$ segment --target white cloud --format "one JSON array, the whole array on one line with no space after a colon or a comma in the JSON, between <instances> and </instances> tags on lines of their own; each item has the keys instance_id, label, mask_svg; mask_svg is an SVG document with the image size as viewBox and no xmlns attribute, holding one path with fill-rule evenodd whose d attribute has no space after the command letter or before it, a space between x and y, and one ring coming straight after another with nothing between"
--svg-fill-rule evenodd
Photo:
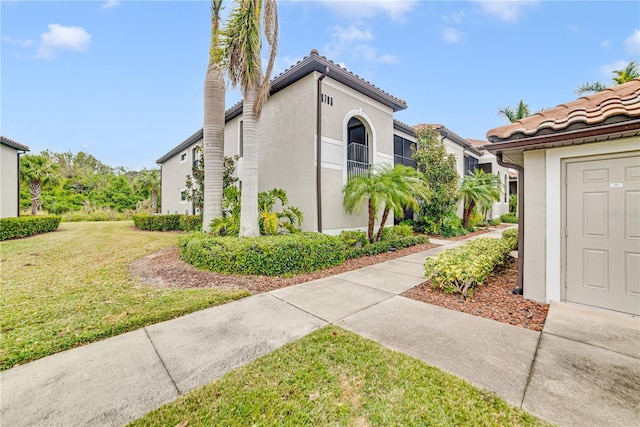
<instances>
[{"instance_id":1,"label":"white cloud","mask_svg":"<svg viewBox=\"0 0 640 427\"><path fill-rule=\"evenodd\" d=\"M623 69L628 65L628 61L622 60L618 60L612 63L603 65L600 67L600 71L602 75L608 77L606 78L611 78L612 76L612 72L615 70L619 70Z\"/></svg>"},{"instance_id":2,"label":"white cloud","mask_svg":"<svg viewBox=\"0 0 640 427\"><path fill-rule=\"evenodd\" d=\"M603 40L600 44L601 47L606 48L610 48L612 44L610 39L606 39L608 40Z\"/></svg>"},{"instance_id":3,"label":"white cloud","mask_svg":"<svg viewBox=\"0 0 640 427\"><path fill-rule=\"evenodd\" d=\"M443 40L449 43L459 43L464 37L464 33L459 31L454 28L450 27L443 29L442 35L443 39Z\"/></svg>"},{"instance_id":4,"label":"white cloud","mask_svg":"<svg viewBox=\"0 0 640 427\"><path fill-rule=\"evenodd\" d=\"M27 40L17 39L13 38L9 36L2 36L2 41L6 42L6 43L18 45L21 47L25 48L33 45L34 44L33 40L25 39Z\"/></svg>"},{"instance_id":5,"label":"white cloud","mask_svg":"<svg viewBox=\"0 0 640 427\"><path fill-rule=\"evenodd\" d=\"M374 39L372 32L360 26L356 25L349 27L344 27L336 25L330 29L331 35L331 41L324 46L321 53L331 59L336 60L340 59L344 55L350 55L355 59L370 62L397 63L398 59L395 55L387 54L383 54L379 55L376 48L367 43Z\"/></svg>"},{"instance_id":6,"label":"white cloud","mask_svg":"<svg viewBox=\"0 0 640 427\"><path fill-rule=\"evenodd\" d=\"M406 16L417 4L418 0L351 0L347 1L325 0L320 1L330 9L339 16L348 17L354 19L372 17L378 14L382 14L386 15L393 21L403 22Z\"/></svg>"},{"instance_id":7,"label":"white cloud","mask_svg":"<svg viewBox=\"0 0 640 427\"><path fill-rule=\"evenodd\" d=\"M640 55L640 29L636 29L625 41L624 44L625 48L629 54L634 55Z\"/></svg>"},{"instance_id":8,"label":"white cloud","mask_svg":"<svg viewBox=\"0 0 640 427\"><path fill-rule=\"evenodd\" d=\"M451 22L459 24L463 22L466 13L464 9L461 10L451 15L444 16L444 20L448 22Z\"/></svg>"},{"instance_id":9,"label":"white cloud","mask_svg":"<svg viewBox=\"0 0 640 427\"><path fill-rule=\"evenodd\" d=\"M36 58L51 59L55 56L56 51L63 50L86 51L91 43L91 36L83 27L64 26L57 24L48 24L49 31L41 35L41 43Z\"/></svg>"},{"instance_id":10,"label":"white cloud","mask_svg":"<svg viewBox=\"0 0 640 427\"><path fill-rule=\"evenodd\" d=\"M523 13L524 8L535 5L538 1L534 0L515 0L503 1L481 0L475 0L475 1L485 13L497 17L501 20L507 22L517 22Z\"/></svg>"},{"instance_id":11,"label":"white cloud","mask_svg":"<svg viewBox=\"0 0 640 427\"><path fill-rule=\"evenodd\" d=\"M108 9L116 7L120 5L122 3L118 0L108 0L106 1L100 5L100 8L104 9Z\"/></svg>"}]
</instances>

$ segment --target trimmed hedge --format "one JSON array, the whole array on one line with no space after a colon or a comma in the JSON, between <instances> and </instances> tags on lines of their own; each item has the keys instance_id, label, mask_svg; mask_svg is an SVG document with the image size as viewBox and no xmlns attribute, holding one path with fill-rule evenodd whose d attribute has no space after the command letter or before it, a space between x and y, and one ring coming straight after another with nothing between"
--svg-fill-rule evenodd
<instances>
[{"instance_id":1,"label":"trimmed hedge","mask_svg":"<svg viewBox=\"0 0 640 427\"><path fill-rule=\"evenodd\" d=\"M344 260L344 247L339 238L317 233L299 233L271 236L262 236L255 238L240 238L232 236L218 237L199 232L179 236L180 256L187 262L198 268L229 274L263 275L272 276L289 276L318 270L342 264Z\"/></svg>"},{"instance_id":2,"label":"trimmed hedge","mask_svg":"<svg viewBox=\"0 0 640 427\"><path fill-rule=\"evenodd\" d=\"M483 283L486 278L491 274L495 267L504 263L508 255L513 249L513 240L509 238L498 239L490 238L480 238L450 249L445 250L435 257L427 259L425 263L425 276L432 278L432 286L439 288L448 293L460 293L466 297L472 288Z\"/></svg>"},{"instance_id":3,"label":"trimmed hedge","mask_svg":"<svg viewBox=\"0 0 640 427\"><path fill-rule=\"evenodd\" d=\"M388 252L391 248L400 249L421 244L429 243L429 237L426 235L414 235L410 236L406 236L390 237L389 239L367 244L362 246L354 246L349 248L345 248L345 258L350 259L374 255L381 253Z\"/></svg>"},{"instance_id":4,"label":"trimmed hedge","mask_svg":"<svg viewBox=\"0 0 640 427\"><path fill-rule=\"evenodd\" d=\"M502 232L502 238L508 240L510 245L513 249L514 250L518 248L518 237L519 239L518 229L509 229Z\"/></svg>"},{"instance_id":5,"label":"trimmed hedge","mask_svg":"<svg viewBox=\"0 0 640 427\"><path fill-rule=\"evenodd\" d=\"M4 218L0 219L0 241L11 239L22 238L41 233L49 232L57 230L61 221L61 217L57 216L26 216L22 217Z\"/></svg>"},{"instance_id":6,"label":"trimmed hedge","mask_svg":"<svg viewBox=\"0 0 640 427\"><path fill-rule=\"evenodd\" d=\"M164 215L137 214L133 216L134 225L141 230L152 231L194 231L202 229L202 218L198 215L170 214Z\"/></svg>"},{"instance_id":7,"label":"trimmed hedge","mask_svg":"<svg viewBox=\"0 0 640 427\"><path fill-rule=\"evenodd\" d=\"M508 213L500 216L500 220L504 223L518 224L518 217L513 213Z\"/></svg>"}]
</instances>

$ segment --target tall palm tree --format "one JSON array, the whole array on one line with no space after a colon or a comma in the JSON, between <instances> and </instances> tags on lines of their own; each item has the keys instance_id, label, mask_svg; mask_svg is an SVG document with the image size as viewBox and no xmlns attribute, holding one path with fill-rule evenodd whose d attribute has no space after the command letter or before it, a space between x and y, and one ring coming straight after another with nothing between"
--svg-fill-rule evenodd
<instances>
[{"instance_id":1,"label":"tall palm tree","mask_svg":"<svg viewBox=\"0 0 640 427\"><path fill-rule=\"evenodd\" d=\"M400 215L404 208L417 207L417 201L415 195L418 193L426 195L426 185L422 182L419 173L412 168L399 165L395 167L388 165L377 165L368 175L357 175L349 179L343 189L343 205L348 213L360 214L366 202L368 215L368 238L371 243L381 238L384 225L391 210ZM383 214L378 235L374 235L374 225L381 207L383 210Z\"/></svg>"},{"instance_id":2,"label":"tall palm tree","mask_svg":"<svg viewBox=\"0 0 640 427\"><path fill-rule=\"evenodd\" d=\"M243 94L243 159L240 231L239 236L260 236L258 219L258 170L260 131L260 118L263 106L268 98L270 90L270 76L275 62L278 40L278 21L276 0L237 0L229 19L228 27L225 33L224 46L230 81L235 86L240 86ZM269 47L269 58L265 73L263 73L261 60L262 40L262 25L264 25L264 37Z\"/></svg>"},{"instance_id":3,"label":"tall palm tree","mask_svg":"<svg viewBox=\"0 0 640 427\"><path fill-rule=\"evenodd\" d=\"M467 228L469 224L469 220L476 206L485 211L489 209L493 203L499 201L503 190L502 183L499 177L489 173L485 173L482 169L477 169L472 173L464 177L461 183L459 190L464 199L463 220L463 227Z\"/></svg>"},{"instance_id":4,"label":"tall palm tree","mask_svg":"<svg viewBox=\"0 0 640 427\"><path fill-rule=\"evenodd\" d=\"M151 198L152 208L152 213L157 213L158 190L160 186L160 179L159 170L155 169L150 170L144 169L134 178L134 188L145 197L150 194Z\"/></svg>"},{"instance_id":5,"label":"tall palm tree","mask_svg":"<svg viewBox=\"0 0 640 427\"><path fill-rule=\"evenodd\" d=\"M211 27L209 59L204 85L204 114L203 137L204 172L204 197L202 214L203 218L203 231L208 232L211 221L222 216L223 181L224 165L225 90L224 76L222 66L222 51L220 41L222 0L211 0Z\"/></svg>"},{"instance_id":6,"label":"tall palm tree","mask_svg":"<svg viewBox=\"0 0 640 427\"><path fill-rule=\"evenodd\" d=\"M41 155L36 155L26 154L20 157L20 175L23 180L27 182L30 190L31 198L31 211L32 215L36 215L41 205L40 197L42 192L42 186L48 184L56 184L62 179L58 174L58 165L54 163L46 157Z\"/></svg>"},{"instance_id":7,"label":"tall palm tree","mask_svg":"<svg viewBox=\"0 0 640 427\"><path fill-rule=\"evenodd\" d=\"M498 111L498 115L504 118L510 122L515 122L531 115L528 104L527 104L521 99L515 109L509 106L503 108Z\"/></svg>"}]
</instances>

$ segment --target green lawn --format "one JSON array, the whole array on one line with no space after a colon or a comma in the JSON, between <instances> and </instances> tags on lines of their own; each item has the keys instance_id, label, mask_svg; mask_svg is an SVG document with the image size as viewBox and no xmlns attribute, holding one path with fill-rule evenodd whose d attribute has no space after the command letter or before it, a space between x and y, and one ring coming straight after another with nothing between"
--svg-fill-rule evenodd
<instances>
[{"instance_id":1,"label":"green lawn","mask_svg":"<svg viewBox=\"0 0 640 427\"><path fill-rule=\"evenodd\" d=\"M0 328L0 370L54 353L212 306L246 296L249 292L211 289L196 289L186 290L147 286L136 281L129 273L129 266L134 260L169 246L177 245L178 235L174 233L148 232L135 229L132 222L114 222L62 223L58 231L18 240L0 242Z\"/></svg>"},{"instance_id":2,"label":"green lawn","mask_svg":"<svg viewBox=\"0 0 640 427\"><path fill-rule=\"evenodd\" d=\"M374 342L334 326L329 326L225 375L219 380L199 388L133 422L130 426L175 426L186 421L189 427L221 425L228 426L399 426L429 425L442 426L457 426L461 425L492 426L548 425L500 399L490 392L480 390L460 379L403 354L392 351Z\"/></svg>"}]
</instances>

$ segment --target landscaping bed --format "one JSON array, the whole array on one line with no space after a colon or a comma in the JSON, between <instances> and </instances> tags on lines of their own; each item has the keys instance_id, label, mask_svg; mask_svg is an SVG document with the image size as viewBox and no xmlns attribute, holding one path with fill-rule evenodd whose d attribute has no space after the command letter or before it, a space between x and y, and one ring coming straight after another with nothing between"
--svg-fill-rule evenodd
<instances>
[{"instance_id":1,"label":"landscaping bed","mask_svg":"<svg viewBox=\"0 0 640 427\"><path fill-rule=\"evenodd\" d=\"M246 289L254 293L266 292L277 289L331 276L433 248L439 246L435 244L420 244L414 246L401 249L394 252L389 252L347 260L341 265L309 273L300 274L296 276L287 278L249 275L232 275L199 270L179 258L179 247L171 247L142 258L134 262L131 267L132 276L138 277L147 283L162 286L185 288L196 288L219 287L231 289Z\"/></svg>"},{"instance_id":2,"label":"landscaping bed","mask_svg":"<svg viewBox=\"0 0 640 427\"><path fill-rule=\"evenodd\" d=\"M475 288L472 297L466 299L459 294L449 294L431 286L431 281L427 281L405 292L403 296L419 301L470 314L537 331L541 331L544 325L549 305L529 300L525 300L522 295L512 294L517 282L517 260L511 257L506 264L497 268L484 284Z\"/></svg>"},{"instance_id":3,"label":"landscaping bed","mask_svg":"<svg viewBox=\"0 0 640 427\"><path fill-rule=\"evenodd\" d=\"M464 235L449 237L445 237L441 235L429 235L430 238L439 239L439 240L456 241L462 240L488 233L493 231L500 230L504 229L514 224L500 224L500 225L487 228L478 229L475 231L468 233Z\"/></svg>"}]
</instances>

